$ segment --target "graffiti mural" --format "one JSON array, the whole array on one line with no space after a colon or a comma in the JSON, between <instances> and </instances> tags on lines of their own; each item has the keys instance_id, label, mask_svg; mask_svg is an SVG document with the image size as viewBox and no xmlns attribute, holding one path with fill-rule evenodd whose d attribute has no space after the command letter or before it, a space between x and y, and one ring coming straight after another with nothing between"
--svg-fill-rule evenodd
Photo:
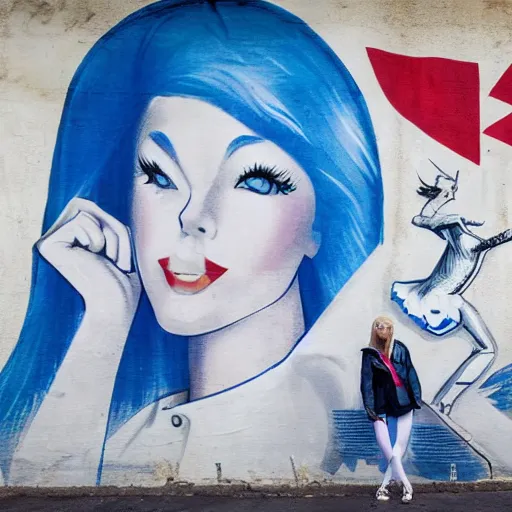
<instances>
[{"instance_id":1,"label":"graffiti mural","mask_svg":"<svg viewBox=\"0 0 512 512\"><path fill-rule=\"evenodd\" d=\"M31 288L21 330L16 330L0 374L0 480L3 485L160 485L182 481L207 484L246 482L301 485L308 482L388 481L399 473L416 480L478 480L512 472L512 452L502 459L496 446L511 436L512 353L491 315L465 293L478 275L489 251L512 240L512 229L487 238L477 235L485 219L471 220L453 210L458 189L470 181L470 170L453 172L460 160L478 172L488 158L487 139L510 151L509 116L483 118L481 63L438 56L410 56L365 46L376 42L365 32L352 41L350 23L340 7L340 29L325 39L295 14L264 0L163 0L139 9L144 2L133 2L133 11L92 45L68 84L46 189L37 191L46 203L41 229L33 237ZM404 430L391 420L385 433L397 458L395 472L381 453L359 389L361 355L373 318L394 315L394 330L412 359L423 390ZM409 282L396 268L406 260L416 226L432 232L444 245L441 255L427 247L437 264L432 268L419 259ZM464 359L447 350L434 361L424 338L452 340L459 331L471 344ZM394 187L413 188L416 179L407 160L421 162L439 149L433 180L421 176L418 194L397 194ZM484 95L509 105L510 68L496 70ZM489 436L482 419L490 414L499 434ZM112 19L91 29L93 35L113 25ZM410 230L396 234L418 209ZM448 153L455 165L439 165ZM446 374L432 369L442 359ZM489 173L483 179L489 188L495 177ZM470 401L475 410L458 414ZM411 139L430 143L428 151ZM308 10L296 4L305 21Z\"/></svg>"},{"instance_id":2,"label":"graffiti mural","mask_svg":"<svg viewBox=\"0 0 512 512\"><path fill-rule=\"evenodd\" d=\"M512 239L512 230L507 230L487 239L478 236L470 229L482 226L485 222L467 219L458 214L448 214L441 211L445 205L454 200L458 187L459 172L454 178L436 166L439 172L432 186L422 181L417 193L427 199L419 215L415 216L412 221L413 225L431 231L446 242L446 247L438 262L428 278L410 282L395 282L392 287L391 298L399 305L403 312L422 329L436 336L443 336L462 326L471 337L471 352L450 377L436 394L432 403L443 413L449 415L456 400L471 386L480 380L492 366L496 356L497 344L489 329L475 307L463 298L463 294L478 274L488 251Z\"/></svg>"},{"instance_id":3,"label":"graffiti mural","mask_svg":"<svg viewBox=\"0 0 512 512\"><path fill-rule=\"evenodd\" d=\"M490 250L511 240L512 230L508 229L488 238L477 235L478 228L484 226L484 220L472 220L446 206L454 200L459 184L459 171L451 176L430 161L438 173L431 184L420 179L419 195L427 200L419 214L412 219L412 225L431 231L445 242L445 247L429 277L410 281L395 281L391 287L391 300L398 305L402 313L426 334L448 342L463 331L470 343L470 352L461 359L454 359L448 378L437 387L429 405L425 404L416 419L423 425L414 425L406 469L431 479L470 480L492 477L496 471L503 475L509 475L512 459L501 448L503 439L510 439L510 365L497 369L511 357L507 338L498 343L487 321L464 295L480 271L486 256ZM510 146L510 115L501 110L504 104L510 105L510 83L512 67L499 70L488 90L488 97L501 101L497 121L482 130L482 114L491 104L481 101L484 80L479 63L441 57L401 55L374 48L366 49L375 76L386 98L396 111L414 126L417 134L423 133L446 148L483 169L484 134ZM431 445L440 448L435 457L432 453ZM494 427L490 434L488 425L492 423ZM487 299L494 300L492 294Z\"/></svg>"},{"instance_id":4,"label":"graffiti mural","mask_svg":"<svg viewBox=\"0 0 512 512\"><path fill-rule=\"evenodd\" d=\"M55 149L42 236L35 246L30 305L19 341L0 377L1 466L4 479L9 483L58 482L102 483L112 481L113 472L132 482L161 462L162 445L168 448L163 462L176 471L202 422L194 422L185 406L203 402L249 381L279 364L308 332L345 283L382 240L383 192L375 137L364 98L347 69L329 47L302 20L266 2L168 0L144 8L117 25L93 47L80 66L70 86ZM31 454L41 438L49 440L38 461ZM74 417L72 436L60 419Z\"/></svg>"}]
</instances>

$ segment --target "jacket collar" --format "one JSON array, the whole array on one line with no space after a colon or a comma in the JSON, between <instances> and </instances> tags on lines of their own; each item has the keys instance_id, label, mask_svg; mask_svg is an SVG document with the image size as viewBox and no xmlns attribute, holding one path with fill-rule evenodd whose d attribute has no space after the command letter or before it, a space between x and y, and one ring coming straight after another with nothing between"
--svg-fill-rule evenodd
<instances>
[{"instance_id":1,"label":"jacket collar","mask_svg":"<svg viewBox=\"0 0 512 512\"><path fill-rule=\"evenodd\" d=\"M369 346L362 348L361 351L367 351L365 350L373 351L379 355L380 357L381 353L376 348ZM390 359L392 359L393 352L395 344L395 338L393 338L393 339L390 346Z\"/></svg>"}]
</instances>

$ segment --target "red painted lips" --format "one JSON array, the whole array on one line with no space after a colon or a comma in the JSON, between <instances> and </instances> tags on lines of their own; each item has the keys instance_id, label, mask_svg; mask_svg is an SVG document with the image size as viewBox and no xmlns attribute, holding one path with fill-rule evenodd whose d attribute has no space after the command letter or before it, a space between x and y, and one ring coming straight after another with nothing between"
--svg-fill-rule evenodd
<instances>
[{"instance_id":1,"label":"red painted lips","mask_svg":"<svg viewBox=\"0 0 512 512\"><path fill-rule=\"evenodd\" d=\"M205 273L196 277L198 278L190 281L190 273L187 280L180 278L182 274L172 272L169 268L169 256L158 260L168 283L171 288L179 292L192 294L197 293L203 290L222 276L228 269L221 266L205 258Z\"/></svg>"}]
</instances>

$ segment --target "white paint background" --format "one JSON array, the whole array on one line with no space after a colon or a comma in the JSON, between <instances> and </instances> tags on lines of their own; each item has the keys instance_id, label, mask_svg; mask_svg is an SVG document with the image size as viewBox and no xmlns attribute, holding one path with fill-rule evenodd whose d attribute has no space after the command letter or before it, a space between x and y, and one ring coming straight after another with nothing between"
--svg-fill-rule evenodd
<instances>
[{"instance_id":1,"label":"white paint background","mask_svg":"<svg viewBox=\"0 0 512 512\"><path fill-rule=\"evenodd\" d=\"M482 135L482 165L476 166L431 139L398 115L385 98L375 78L365 51L367 46L415 56L434 56L479 62L481 74L481 130L512 111L512 107L488 97L488 93L512 61L512 40L511 33L512 1L459 0L455 1L389 0L284 0L277 3L307 22L335 50L351 72L366 98L377 135L385 188L385 244L342 292L339 301L329 310L319 343L344 351L344 340L349 339L355 367L359 365L358 347L367 343L370 320L380 312L391 313L398 322L396 333L410 348L423 384L425 399L429 400L466 354L469 346L461 333L443 342L427 342L433 338L419 332L389 301L389 289L393 280L417 279L427 275L439 257L444 243L427 231L413 227L409 220L421 209L424 200L415 194L418 170L426 180L435 176L427 160L431 158L449 172L461 171L457 201L449 206L467 217L487 221L477 232L487 237L512 226L509 204L512 200L512 147ZM0 15L0 368L4 364L17 340L26 310L30 283L32 246L40 235L52 155L66 89L77 66L96 40L125 16L150 2L130 0L49 0L38 9L38 2L2 0ZM512 243L489 253L479 275L465 296L480 312L498 341L499 353L495 369L512 362L512 343L509 337L512 314L511 268ZM478 406L462 403L460 408L466 422L481 430L487 419Z\"/></svg>"}]
</instances>

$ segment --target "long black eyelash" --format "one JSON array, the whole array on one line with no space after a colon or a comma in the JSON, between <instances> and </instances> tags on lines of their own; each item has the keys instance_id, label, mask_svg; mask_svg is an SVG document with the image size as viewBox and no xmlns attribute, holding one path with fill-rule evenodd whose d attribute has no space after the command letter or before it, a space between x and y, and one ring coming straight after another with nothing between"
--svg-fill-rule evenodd
<instances>
[{"instance_id":1,"label":"long black eyelash","mask_svg":"<svg viewBox=\"0 0 512 512\"><path fill-rule=\"evenodd\" d=\"M252 178L264 178L275 184L280 192L286 195L296 190L296 185L291 176L290 171L278 171L275 166L271 167L264 165L255 163L254 165L247 169L245 169L243 174L241 174L236 183L235 187L239 185L247 179Z\"/></svg>"},{"instance_id":2,"label":"long black eyelash","mask_svg":"<svg viewBox=\"0 0 512 512\"><path fill-rule=\"evenodd\" d=\"M155 161L149 161L143 157L139 157L138 160L139 166L141 170L146 175L148 179L144 184L150 184L155 183L155 175L160 175L168 179L168 177L161 169Z\"/></svg>"}]
</instances>

